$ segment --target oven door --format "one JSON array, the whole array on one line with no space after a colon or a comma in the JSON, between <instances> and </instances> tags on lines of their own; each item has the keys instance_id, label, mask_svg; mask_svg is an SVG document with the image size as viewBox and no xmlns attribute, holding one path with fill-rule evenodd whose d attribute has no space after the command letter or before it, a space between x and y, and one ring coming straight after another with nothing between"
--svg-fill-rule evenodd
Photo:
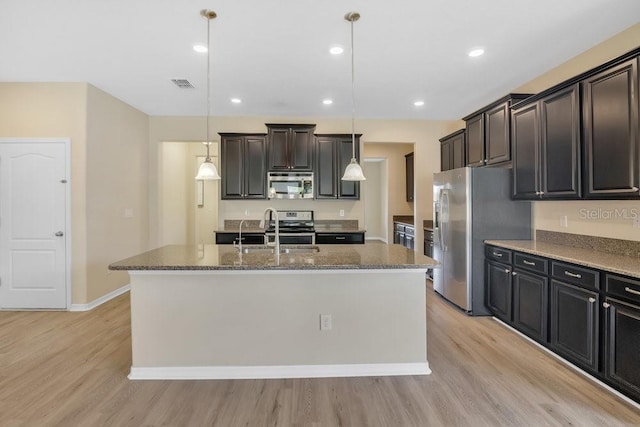
<instances>
[{"instance_id":1,"label":"oven door","mask_svg":"<svg viewBox=\"0 0 640 427\"><path fill-rule=\"evenodd\" d=\"M315 233L280 233L280 244L315 244ZM273 244L275 241L275 233L266 232L265 235L265 244Z\"/></svg>"}]
</instances>

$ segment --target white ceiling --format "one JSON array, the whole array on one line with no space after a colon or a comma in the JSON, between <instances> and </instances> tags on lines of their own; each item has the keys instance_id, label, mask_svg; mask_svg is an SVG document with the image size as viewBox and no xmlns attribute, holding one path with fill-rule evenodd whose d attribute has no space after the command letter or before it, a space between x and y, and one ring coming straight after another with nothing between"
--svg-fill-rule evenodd
<instances>
[{"instance_id":1,"label":"white ceiling","mask_svg":"<svg viewBox=\"0 0 640 427\"><path fill-rule=\"evenodd\" d=\"M361 13L361 19L354 24L356 111L357 118L436 119L458 119L594 45L637 23L640 17L640 0L375 0L0 0L0 81L88 82L150 115L206 115L206 55L194 53L192 45L206 42L206 19L200 16L200 9L214 9L219 17L212 21L212 115L232 116L347 117L351 115L349 24L342 16L351 10ZM186 77L196 89L180 90L169 79ZM478 45L486 49L485 56L469 59L467 52ZM327 49L336 43L345 46L345 55L331 56ZM230 97L242 97L242 105L230 104ZM426 104L418 109L412 103L421 98ZM334 104L326 107L321 100L332 97Z\"/></svg>"}]
</instances>

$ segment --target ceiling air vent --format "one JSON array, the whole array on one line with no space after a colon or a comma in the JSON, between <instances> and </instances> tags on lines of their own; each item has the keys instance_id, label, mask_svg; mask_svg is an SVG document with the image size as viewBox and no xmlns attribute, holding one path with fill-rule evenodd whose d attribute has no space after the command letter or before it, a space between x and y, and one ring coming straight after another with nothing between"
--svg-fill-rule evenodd
<instances>
[{"instance_id":1,"label":"ceiling air vent","mask_svg":"<svg viewBox=\"0 0 640 427\"><path fill-rule=\"evenodd\" d=\"M185 89L190 89L195 87L186 79L171 79L171 80L178 88Z\"/></svg>"}]
</instances>

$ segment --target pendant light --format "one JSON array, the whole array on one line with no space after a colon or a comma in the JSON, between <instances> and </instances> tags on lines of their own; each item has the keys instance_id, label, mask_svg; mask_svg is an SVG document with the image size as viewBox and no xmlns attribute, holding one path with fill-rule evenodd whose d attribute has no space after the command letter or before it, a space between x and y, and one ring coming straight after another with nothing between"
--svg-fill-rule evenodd
<instances>
[{"instance_id":1,"label":"pendant light","mask_svg":"<svg viewBox=\"0 0 640 427\"><path fill-rule=\"evenodd\" d=\"M210 63L211 59L210 46L210 26L211 20L216 18L217 14L213 11L204 9L199 13L207 19L207 82L206 86L207 96L206 138L205 144L207 153L204 161L199 167L197 176L194 178L197 180L221 180L217 170L210 157L210 147L211 143L210 138L210 128L209 123L211 106L210 93Z\"/></svg>"},{"instance_id":2,"label":"pendant light","mask_svg":"<svg viewBox=\"0 0 640 427\"><path fill-rule=\"evenodd\" d=\"M356 142L355 135L355 95L354 72L354 39L353 24L360 18L360 14L356 12L349 12L343 17L350 22L351 34L351 84L352 106L351 124L352 136L352 157L350 162L346 168L342 180L347 181L362 181L366 180L361 167L358 163L355 157L355 146Z\"/></svg>"}]
</instances>

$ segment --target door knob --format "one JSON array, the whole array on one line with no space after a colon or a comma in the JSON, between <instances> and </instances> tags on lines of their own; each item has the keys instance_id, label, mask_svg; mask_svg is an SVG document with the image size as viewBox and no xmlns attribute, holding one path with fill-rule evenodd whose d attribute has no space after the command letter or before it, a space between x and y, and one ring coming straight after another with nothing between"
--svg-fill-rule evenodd
<instances>
[{"instance_id":1,"label":"door knob","mask_svg":"<svg viewBox=\"0 0 640 427\"><path fill-rule=\"evenodd\" d=\"M65 234L61 231L59 231L55 233L55 236L60 237L61 237Z\"/></svg>"}]
</instances>

